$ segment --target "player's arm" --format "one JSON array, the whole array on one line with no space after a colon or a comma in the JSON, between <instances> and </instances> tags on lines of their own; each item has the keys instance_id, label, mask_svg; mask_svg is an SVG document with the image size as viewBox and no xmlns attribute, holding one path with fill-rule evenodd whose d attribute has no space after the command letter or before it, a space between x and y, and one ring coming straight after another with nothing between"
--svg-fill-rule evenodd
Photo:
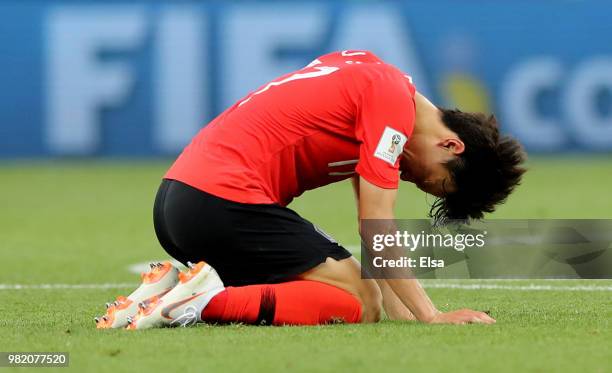
<instances>
[{"instance_id":1,"label":"player's arm","mask_svg":"<svg viewBox=\"0 0 612 373\"><path fill-rule=\"evenodd\" d=\"M394 320L415 320L416 318L412 313L402 302L393 291L385 279L375 279L381 291L383 298L383 307L389 319ZM359 207L359 189L360 177L357 175L351 179L356 203Z\"/></svg>"},{"instance_id":2,"label":"player's arm","mask_svg":"<svg viewBox=\"0 0 612 373\"><path fill-rule=\"evenodd\" d=\"M443 323L462 324L475 322L492 323L496 321L484 313L467 309L443 313L439 312L420 284L417 279L387 279L386 282L397 297L414 315L420 321L430 323ZM394 218L394 207L397 193L397 189L387 189L376 186L360 176L359 183L359 205L358 209L360 224L360 232L365 241L369 241L368 237L363 237L366 233L362 223L364 219L383 219L391 222Z\"/></svg>"},{"instance_id":3,"label":"player's arm","mask_svg":"<svg viewBox=\"0 0 612 373\"><path fill-rule=\"evenodd\" d=\"M410 310L406 307L394 292L389 285L386 280L382 279L375 279L381 291L383 298L383 307L387 316L391 320L417 320Z\"/></svg>"},{"instance_id":4,"label":"player's arm","mask_svg":"<svg viewBox=\"0 0 612 373\"><path fill-rule=\"evenodd\" d=\"M359 195L358 212L360 224L360 234L363 236L366 234L362 223L366 219L376 219L385 220L391 222L394 218L394 209L397 192L397 189L385 189L377 186L360 177L359 180ZM428 322L434 319L439 312L438 311L420 285L417 280L411 279L403 279L399 280L387 279L386 282L397 297L408 309L412 311L417 319L421 321ZM366 237L362 237L367 241L370 240Z\"/></svg>"}]
</instances>

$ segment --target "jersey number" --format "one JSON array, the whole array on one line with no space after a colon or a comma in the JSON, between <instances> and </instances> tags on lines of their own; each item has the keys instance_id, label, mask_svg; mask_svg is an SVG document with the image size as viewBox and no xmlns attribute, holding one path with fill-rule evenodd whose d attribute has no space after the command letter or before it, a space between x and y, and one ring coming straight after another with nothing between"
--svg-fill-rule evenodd
<instances>
[{"instance_id":1,"label":"jersey number","mask_svg":"<svg viewBox=\"0 0 612 373\"><path fill-rule=\"evenodd\" d=\"M303 69L313 69L316 71L303 72L299 72L292 75L281 80L273 81L269 83L261 89L253 93L241 102L240 102L238 106L241 106L251 100L254 96L262 93L268 90L272 87L277 86L293 81L302 79L306 79L319 77L331 74L339 69L338 67L322 66L312 66L312 64Z\"/></svg>"}]
</instances>

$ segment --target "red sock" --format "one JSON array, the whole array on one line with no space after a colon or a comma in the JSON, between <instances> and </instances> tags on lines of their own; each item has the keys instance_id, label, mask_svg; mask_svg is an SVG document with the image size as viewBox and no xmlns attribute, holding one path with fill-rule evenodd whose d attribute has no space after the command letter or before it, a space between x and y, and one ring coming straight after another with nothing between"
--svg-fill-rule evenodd
<instances>
[{"instance_id":1,"label":"red sock","mask_svg":"<svg viewBox=\"0 0 612 373\"><path fill-rule=\"evenodd\" d=\"M228 323L233 322L240 322L248 324L299 325L313 325L334 322L359 323L361 318L361 304L356 298L346 291L330 285L314 281L294 281L284 283L265 285L254 285L239 287L229 287L214 297L204 309L201 314L203 321Z\"/></svg>"}]
</instances>

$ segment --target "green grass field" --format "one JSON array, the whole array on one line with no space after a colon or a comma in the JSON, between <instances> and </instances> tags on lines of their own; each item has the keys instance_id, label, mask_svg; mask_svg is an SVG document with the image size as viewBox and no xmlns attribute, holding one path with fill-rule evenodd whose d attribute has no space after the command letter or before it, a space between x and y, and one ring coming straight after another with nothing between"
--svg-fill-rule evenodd
<instances>
[{"instance_id":1,"label":"green grass field","mask_svg":"<svg viewBox=\"0 0 612 373\"><path fill-rule=\"evenodd\" d=\"M126 269L131 264L165 257L154 236L151 217L152 203L160 178L170 162L68 161L60 162L17 162L0 164L0 251L4 271L0 272L0 351L70 351L70 368L79 371L194 371L201 372L254 371L258 372L313 371L495 371L499 372L538 371L606 372L612 369L611 349L612 281L516 281L499 283L511 289L461 289L433 288L428 291L439 308L446 310L462 307L491 310L497 325L437 326L387 321L372 325L341 325L314 327L201 326L188 329L165 329L131 333L123 330L97 331L92 317L103 313L103 303L132 290L115 284L137 283L138 277ZM524 184L496 214L494 218L612 218L612 158L603 156L599 158L531 159ZM308 193L291 206L348 246L358 243L355 214L350 184L346 182ZM425 195L408 185L402 187L397 214L400 218L423 218L428 208ZM40 284L96 285L110 283L112 288L43 289ZM520 286L536 283L548 286L549 290L526 290ZM573 286L599 286L599 291L570 291ZM15 284L31 285L17 290Z\"/></svg>"}]
</instances>

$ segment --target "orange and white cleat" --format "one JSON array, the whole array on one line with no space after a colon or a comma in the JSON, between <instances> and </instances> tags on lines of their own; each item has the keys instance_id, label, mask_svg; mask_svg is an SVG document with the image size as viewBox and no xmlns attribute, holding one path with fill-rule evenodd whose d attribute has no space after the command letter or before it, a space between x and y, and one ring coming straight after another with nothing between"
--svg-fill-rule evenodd
<instances>
[{"instance_id":1,"label":"orange and white cleat","mask_svg":"<svg viewBox=\"0 0 612 373\"><path fill-rule=\"evenodd\" d=\"M129 318L127 329L132 330L171 326L190 326L202 321L201 316L202 311L213 297L225 289L222 281L216 271L209 265L202 261L196 264L188 263L189 271L179 273L179 283L170 291L163 296L150 299L148 303L140 305L137 313L133 318Z\"/></svg>"},{"instance_id":2,"label":"orange and white cleat","mask_svg":"<svg viewBox=\"0 0 612 373\"><path fill-rule=\"evenodd\" d=\"M138 312L139 304L141 308L157 297L158 298L167 293L174 288L179 281L179 277L180 271L168 261L161 263L151 263L149 272L141 274L142 283L136 290L126 297L120 295L113 303L106 303L106 315L94 318L97 329L118 328L122 328L128 325L128 317L133 316Z\"/></svg>"}]
</instances>

